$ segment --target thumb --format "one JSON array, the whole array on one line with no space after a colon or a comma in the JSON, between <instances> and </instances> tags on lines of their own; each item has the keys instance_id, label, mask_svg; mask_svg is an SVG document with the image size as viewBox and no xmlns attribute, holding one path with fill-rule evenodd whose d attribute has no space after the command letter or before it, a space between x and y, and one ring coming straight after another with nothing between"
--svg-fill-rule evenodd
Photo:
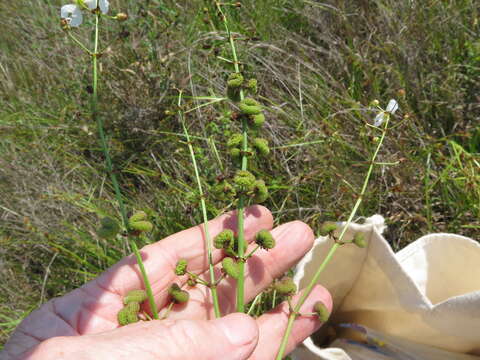
<instances>
[{"instance_id":1,"label":"thumb","mask_svg":"<svg viewBox=\"0 0 480 360\"><path fill-rule=\"evenodd\" d=\"M134 358L140 360L160 359L165 360L177 360L191 359L204 360L226 358L233 360L243 360L248 358L253 352L257 344L259 333L256 321L244 314L236 313L222 318L208 321L202 320L155 321L138 323L123 327L110 332L91 336L87 341L90 349L95 349L96 358L103 359L129 359Z\"/></svg>"}]
</instances>

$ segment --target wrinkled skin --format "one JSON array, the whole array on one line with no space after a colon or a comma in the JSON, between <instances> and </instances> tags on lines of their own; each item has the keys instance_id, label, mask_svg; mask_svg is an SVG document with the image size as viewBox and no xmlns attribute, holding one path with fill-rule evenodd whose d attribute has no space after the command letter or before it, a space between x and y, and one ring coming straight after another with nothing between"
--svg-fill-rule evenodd
<instances>
[{"instance_id":1,"label":"wrinkled skin","mask_svg":"<svg viewBox=\"0 0 480 360\"><path fill-rule=\"evenodd\" d=\"M27 317L16 330L0 355L1 360L93 359L212 359L224 357L230 359L274 359L288 319L288 306L284 304L254 320L245 314L232 314L219 319L215 319L208 289L201 285L191 288L185 285L187 276L176 276L173 271L178 259L187 259L189 271L199 274L208 281L208 276L202 227L198 226L173 235L143 248L141 252L151 282L156 303L161 312L169 304L168 288L172 282L177 282L190 292L190 301L185 305L175 305L167 320L143 322L119 327L116 318L117 312L123 307L122 298L130 290L142 288L142 281L134 256L128 256L98 277L63 297L53 299ZM271 231L278 245L270 251L260 250L247 262L245 274L245 294L247 302L251 300L297 262L313 245L313 234L310 228L303 223L296 221L279 226ZM251 242L256 232L262 229L273 229L272 214L265 208L257 205L247 209L245 223L246 239ZM291 350L321 325L317 318L310 316L301 316L295 323L287 350ZM235 307L235 283L230 280L223 280L218 287L221 310L224 315L233 312ZM236 215L231 212L209 222L210 233L214 236L225 228L236 229ZM331 309L331 297L325 289L316 287L300 311L311 314L314 302L321 300ZM214 250L213 257L218 278L220 272L219 264L223 256L223 251ZM144 306L148 311L148 300ZM250 243L249 250L255 246Z\"/></svg>"}]
</instances>

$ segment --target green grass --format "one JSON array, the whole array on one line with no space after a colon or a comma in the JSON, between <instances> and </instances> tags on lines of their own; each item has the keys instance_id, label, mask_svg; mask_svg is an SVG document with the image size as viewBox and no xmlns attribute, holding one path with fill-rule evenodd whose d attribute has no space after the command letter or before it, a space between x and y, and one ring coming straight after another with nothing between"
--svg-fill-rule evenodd
<instances>
[{"instance_id":1,"label":"green grass","mask_svg":"<svg viewBox=\"0 0 480 360\"><path fill-rule=\"evenodd\" d=\"M480 223L480 35L480 4L475 0L414 2L389 0L361 1L315 1L245 0L241 9L229 9L244 71L260 80L260 96L268 111L268 123L264 132L274 148L271 158L253 163L252 170L266 180L272 195L267 205L274 213L278 223L300 218L317 230L324 220L346 219L355 201L374 148L375 131L365 125L376 115L367 105L376 98L384 107L390 98L397 98L401 108L393 120L394 126L381 153L380 162L399 162L395 166L377 167L360 215L383 214L388 222L387 238L396 250L428 232L447 231L478 238ZM59 1L36 1L0 2L0 24L9 31L0 31L0 280L0 343L4 342L18 320L43 301L62 294L84 283L131 251L123 241L105 242L94 234L100 216L120 217L109 180L104 173L103 157L88 112L89 59L64 36L58 24ZM144 209L153 216L155 231L145 244L202 221L195 197L186 196L197 188L181 126L176 116L176 87L185 88L188 109L205 103L190 96L223 96L230 66L214 56L230 57L225 37L209 1L180 2L152 0L144 2L117 0L111 6L131 14L127 24L112 24L105 35L112 45L101 60L103 69L100 85L101 109L109 133L112 155L130 209ZM213 188L218 176L235 171L226 154L225 138L239 129L223 102L189 112L186 121L192 134L205 189ZM207 206L210 218L232 207L209 196ZM77 34L86 43L90 38L84 27Z\"/></svg>"}]
</instances>

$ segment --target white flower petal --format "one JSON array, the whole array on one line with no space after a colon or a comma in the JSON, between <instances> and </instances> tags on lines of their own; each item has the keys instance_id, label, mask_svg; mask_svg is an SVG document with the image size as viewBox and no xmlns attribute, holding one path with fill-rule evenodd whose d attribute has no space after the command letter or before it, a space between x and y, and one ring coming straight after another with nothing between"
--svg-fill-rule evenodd
<instances>
[{"instance_id":1,"label":"white flower petal","mask_svg":"<svg viewBox=\"0 0 480 360\"><path fill-rule=\"evenodd\" d=\"M397 101L393 99L391 99L388 104L386 110L388 112L391 114L393 114L398 110L399 106Z\"/></svg>"},{"instance_id":2,"label":"white flower petal","mask_svg":"<svg viewBox=\"0 0 480 360\"><path fill-rule=\"evenodd\" d=\"M97 5L100 9L100 10L103 14L107 14L109 9L109 1L107 0L85 0L85 3L91 11L97 8Z\"/></svg>"},{"instance_id":3,"label":"white flower petal","mask_svg":"<svg viewBox=\"0 0 480 360\"><path fill-rule=\"evenodd\" d=\"M68 24L73 27L77 27L80 26L83 21L83 16L81 10L77 5L73 4L69 4L61 7L61 18L67 20Z\"/></svg>"},{"instance_id":4,"label":"white flower petal","mask_svg":"<svg viewBox=\"0 0 480 360\"><path fill-rule=\"evenodd\" d=\"M383 111L376 115L376 116L374 120L374 126L379 126L384 122L385 118L385 114Z\"/></svg>"},{"instance_id":5,"label":"white flower petal","mask_svg":"<svg viewBox=\"0 0 480 360\"><path fill-rule=\"evenodd\" d=\"M99 0L99 5L100 9L103 14L107 14L109 10L109 1L107 0Z\"/></svg>"}]
</instances>

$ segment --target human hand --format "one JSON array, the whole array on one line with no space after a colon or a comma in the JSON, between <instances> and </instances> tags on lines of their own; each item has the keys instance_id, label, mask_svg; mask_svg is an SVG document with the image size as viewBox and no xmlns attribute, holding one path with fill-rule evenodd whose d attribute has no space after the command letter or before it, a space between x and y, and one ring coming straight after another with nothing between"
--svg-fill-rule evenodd
<instances>
[{"instance_id":1,"label":"human hand","mask_svg":"<svg viewBox=\"0 0 480 360\"><path fill-rule=\"evenodd\" d=\"M142 288L142 280L135 258L132 254L122 260L97 278L63 297L52 299L26 318L16 330L0 355L3 360L29 359L34 360L65 359L135 359L139 360L156 359L168 360L179 359L258 359L267 360L275 357L288 320L289 310L285 303L255 320L244 314L233 314L214 320L213 308L208 289L203 286L189 287L190 299L187 304L174 306L167 320L141 322L122 327L117 324L117 313L123 306L122 297L131 290ZM196 273L208 280L208 270L202 226L197 226L170 236L163 240L144 247L141 252L158 308L162 309L169 303L168 288L174 282L184 286L187 276L177 277L173 271L179 259L187 259L189 271ZM296 221L279 226L272 230L277 246L269 251L259 251L246 263L245 294L247 302L251 300L297 262L313 245L313 234L310 228L303 223ZM245 238L251 243L255 233L262 229L271 229L273 225L272 215L265 207L253 206L246 210L245 227ZM322 325L317 317L299 317L296 321L287 349L287 353ZM218 292L222 314L227 314L235 310L235 285L233 280L227 279L218 284ZM234 213L229 213L208 222L212 236L227 228L236 230L236 217ZM311 313L315 301L322 301L331 310L331 297L323 287L316 287L303 306L301 312ZM214 249L213 259L219 274L222 251Z\"/></svg>"}]
</instances>

